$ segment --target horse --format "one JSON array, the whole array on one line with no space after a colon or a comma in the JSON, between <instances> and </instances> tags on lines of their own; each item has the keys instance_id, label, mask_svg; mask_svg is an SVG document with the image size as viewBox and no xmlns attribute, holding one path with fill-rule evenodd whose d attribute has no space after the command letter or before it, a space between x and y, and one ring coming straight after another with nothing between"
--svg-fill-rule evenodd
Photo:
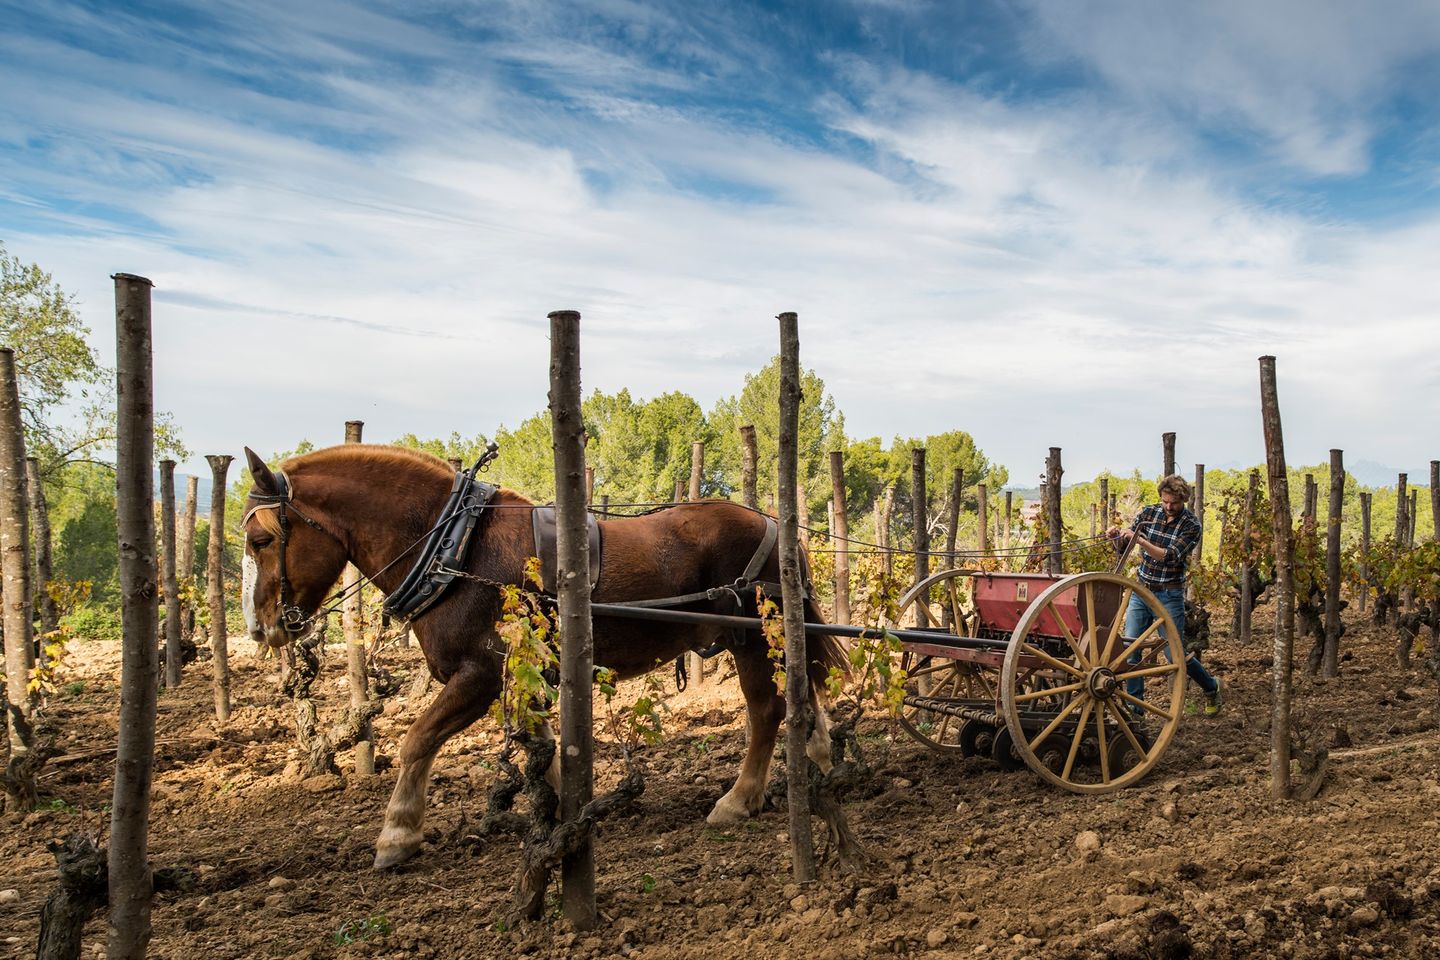
<instances>
[{"instance_id":1,"label":"horse","mask_svg":"<svg viewBox=\"0 0 1440 960\"><path fill-rule=\"evenodd\" d=\"M314 630L316 615L348 561L387 595L402 583L411 559L396 561L438 524L456 477L453 467L431 454L398 447L348 443L291 457L274 473L249 447L245 450L254 485L246 504L242 603L248 631L260 647L280 648ZM484 715L501 691L504 644L495 632L502 598L496 584L524 585L524 564L536 551L531 515L538 505L511 490L499 488L474 531L463 571L440 601L411 622L430 673L443 687L406 731L399 753L400 768L376 845L376 870L403 862L419 851L430 772L435 756L446 741ZM752 563L773 519L729 500L704 500L670 506L642 516L599 520L603 552L591 599L608 604L682 596L734 583ZM594 662L626 678L644 674L688 651L721 645L733 654L748 716L747 748L733 786L715 803L706 820L712 824L734 823L758 814L785 704L775 684L766 641L757 630L736 631L712 625L598 617L593 620ZM820 695L831 666L845 670L844 648L832 636L807 636L807 671L816 724L805 751L824 771L829 769L828 729ZM757 579L779 582L778 552L770 548ZM717 599L686 602L680 610L734 613ZM806 619L822 622L817 605L806 599Z\"/></svg>"}]
</instances>

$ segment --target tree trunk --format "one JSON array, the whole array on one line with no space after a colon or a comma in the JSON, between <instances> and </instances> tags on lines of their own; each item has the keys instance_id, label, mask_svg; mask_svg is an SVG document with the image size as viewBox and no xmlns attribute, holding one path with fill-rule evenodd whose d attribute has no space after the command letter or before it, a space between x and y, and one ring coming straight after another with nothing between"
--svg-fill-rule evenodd
<instances>
[{"instance_id":1,"label":"tree trunk","mask_svg":"<svg viewBox=\"0 0 1440 960\"><path fill-rule=\"evenodd\" d=\"M165 686L172 691L180 686L183 665L181 616L178 580L176 573L176 520L174 479L175 461L170 459L160 461L161 496L162 554L160 566L166 614L164 627L165 643Z\"/></svg>"},{"instance_id":2,"label":"tree trunk","mask_svg":"<svg viewBox=\"0 0 1440 960\"><path fill-rule=\"evenodd\" d=\"M25 450L21 408L13 349L0 347L0 575L3 579L3 615L0 619L4 635L6 686L6 714L9 731L9 762L5 773L6 809L11 812L28 812L34 805L36 789L30 756L35 747L33 720L38 698L27 686L35 663L32 632L28 510L26 492Z\"/></svg>"},{"instance_id":3,"label":"tree trunk","mask_svg":"<svg viewBox=\"0 0 1440 960\"><path fill-rule=\"evenodd\" d=\"M891 534L894 503L894 484L887 486L881 499L877 501L877 541L881 544L883 551L885 573L887 577L893 577L893 542Z\"/></svg>"},{"instance_id":4,"label":"tree trunk","mask_svg":"<svg viewBox=\"0 0 1440 960\"><path fill-rule=\"evenodd\" d=\"M177 553L178 564L177 577L186 584L190 584L194 569L194 539L198 508L198 476L187 476L187 494L184 514L180 526ZM185 642L194 644L195 611L191 602L187 601L183 604L182 615L182 634Z\"/></svg>"},{"instance_id":5,"label":"tree trunk","mask_svg":"<svg viewBox=\"0 0 1440 960\"><path fill-rule=\"evenodd\" d=\"M962 512L961 505L964 483L964 469L956 466L953 473L949 497L944 564L951 569L957 564L956 552L959 520ZM949 630L954 627L954 610L957 605L948 599L954 596L955 585L953 580L946 585L947 597L943 602L941 626Z\"/></svg>"},{"instance_id":6,"label":"tree trunk","mask_svg":"<svg viewBox=\"0 0 1440 960\"><path fill-rule=\"evenodd\" d=\"M1004 525L1002 546L1006 551L1010 547L1011 535L1011 519L1013 511L1013 491L1006 490L1005 495Z\"/></svg>"},{"instance_id":7,"label":"tree trunk","mask_svg":"<svg viewBox=\"0 0 1440 960\"><path fill-rule=\"evenodd\" d=\"M1290 755L1293 633L1294 629L1292 520L1289 504L1288 478L1273 356L1260 357L1261 402L1271 501L1276 573L1276 620L1273 649L1271 751L1271 796L1275 799L1287 799L1290 794Z\"/></svg>"},{"instance_id":8,"label":"tree trunk","mask_svg":"<svg viewBox=\"0 0 1440 960\"><path fill-rule=\"evenodd\" d=\"M978 548L982 555L988 554L990 550L988 524L989 520L988 499L988 491L987 484L981 482L977 487L977 506L979 535Z\"/></svg>"},{"instance_id":9,"label":"tree trunk","mask_svg":"<svg viewBox=\"0 0 1440 960\"><path fill-rule=\"evenodd\" d=\"M739 427L742 451L742 503L752 509L758 509L758 503L756 487L757 461L757 453L755 429L753 425L744 425Z\"/></svg>"},{"instance_id":10,"label":"tree trunk","mask_svg":"<svg viewBox=\"0 0 1440 960\"><path fill-rule=\"evenodd\" d=\"M1102 516L1101 529L1107 530L1116 524L1110 509L1109 496L1109 477L1101 477L1099 481L1099 503Z\"/></svg>"},{"instance_id":11,"label":"tree trunk","mask_svg":"<svg viewBox=\"0 0 1440 960\"><path fill-rule=\"evenodd\" d=\"M1206 510L1204 484L1205 464L1196 464L1195 471L1195 479L1192 488L1192 510L1195 514L1201 526L1201 533L1200 540L1195 550L1195 561L1197 565L1203 564L1204 545L1206 524L1205 519ZM1191 598L1194 599L1194 589L1192 581L1191 588Z\"/></svg>"},{"instance_id":12,"label":"tree trunk","mask_svg":"<svg viewBox=\"0 0 1440 960\"><path fill-rule=\"evenodd\" d=\"M595 468L591 466L586 466L584 478L584 502L588 506L594 503Z\"/></svg>"},{"instance_id":13,"label":"tree trunk","mask_svg":"<svg viewBox=\"0 0 1440 960\"><path fill-rule=\"evenodd\" d=\"M1325 607L1325 643L1320 675L1327 678L1335 677L1338 670L1338 649L1344 628L1341 621L1340 604L1341 530L1345 481L1342 450L1333 448L1330 452L1330 494L1328 515L1326 564L1327 576Z\"/></svg>"},{"instance_id":14,"label":"tree trunk","mask_svg":"<svg viewBox=\"0 0 1440 960\"><path fill-rule=\"evenodd\" d=\"M797 884L808 884L816 879L816 867L810 819L809 764L806 748L811 726L803 601L795 499L798 469L798 423L801 394L799 363L798 317L793 313L779 314L781 346L780 414L779 425L780 560L785 642L785 667L787 796L793 876Z\"/></svg>"},{"instance_id":15,"label":"tree trunk","mask_svg":"<svg viewBox=\"0 0 1440 960\"><path fill-rule=\"evenodd\" d=\"M925 448L912 448L912 475L911 480L914 565L914 583L918 584L929 575L929 543L927 517L927 498L925 468ZM922 630L930 624L928 590L915 599L916 626Z\"/></svg>"},{"instance_id":16,"label":"tree trunk","mask_svg":"<svg viewBox=\"0 0 1440 960\"><path fill-rule=\"evenodd\" d=\"M27 457L25 463L28 499L33 522L32 533L34 548L34 567L35 577L32 586L35 607L40 621L41 635L49 635L58 629L58 611L56 603L49 590L49 584L53 577L51 531L46 497L37 458Z\"/></svg>"},{"instance_id":17,"label":"tree trunk","mask_svg":"<svg viewBox=\"0 0 1440 960\"><path fill-rule=\"evenodd\" d=\"M1163 470L1162 477L1168 477L1175 474L1175 452L1176 432L1163 432L1162 437L1163 459Z\"/></svg>"},{"instance_id":18,"label":"tree trunk","mask_svg":"<svg viewBox=\"0 0 1440 960\"><path fill-rule=\"evenodd\" d=\"M153 504L153 383L151 361L151 281L119 273L115 280L117 344L117 516L122 629L122 662L118 736L108 851L109 929L107 960L143 960L150 940L153 883L148 854L148 830L156 721L157 655L156 561Z\"/></svg>"},{"instance_id":19,"label":"tree trunk","mask_svg":"<svg viewBox=\"0 0 1440 960\"><path fill-rule=\"evenodd\" d=\"M1048 498L1046 506L1047 518L1047 536L1049 541L1047 571L1053 575L1064 573L1064 563L1061 551L1061 540L1063 535L1061 517L1061 479L1063 472L1061 461L1061 447L1051 447L1046 464L1046 481Z\"/></svg>"},{"instance_id":20,"label":"tree trunk","mask_svg":"<svg viewBox=\"0 0 1440 960\"><path fill-rule=\"evenodd\" d=\"M551 333L550 396L556 489L558 599L561 643L560 680L561 766L560 823L573 823L593 796L593 753L592 698L593 648L588 569L588 542L583 483L585 464L580 377L580 314L575 311L556 311L549 314ZM588 836L562 858L562 900L565 917L578 930L592 929L597 921L593 845ZM699 498L699 458L692 459L691 500Z\"/></svg>"},{"instance_id":21,"label":"tree trunk","mask_svg":"<svg viewBox=\"0 0 1440 960\"><path fill-rule=\"evenodd\" d=\"M217 719L227 723L230 716L230 687L226 617L226 603L223 565L226 476L233 457L229 455L206 455L212 470L212 488L207 559L207 597L210 621L209 634L212 652L214 701Z\"/></svg>"},{"instance_id":22,"label":"tree trunk","mask_svg":"<svg viewBox=\"0 0 1440 960\"><path fill-rule=\"evenodd\" d=\"M369 674L366 642L363 633L362 607L360 591L361 574L353 564L347 563L344 570L342 585L346 593L342 609L342 623L347 652L347 674L351 715L359 716L369 702ZM369 720L360 723L353 753L356 776L367 777L375 774L373 732ZM345 423L345 444L358 444L362 442L364 421L352 420Z\"/></svg>"},{"instance_id":23,"label":"tree trunk","mask_svg":"<svg viewBox=\"0 0 1440 960\"><path fill-rule=\"evenodd\" d=\"M848 547L848 525L846 495L844 476L844 454L840 451L833 451L828 455L832 485L833 521L833 536L835 575L835 622L839 624L851 624L851 612L849 598L850 573Z\"/></svg>"},{"instance_id":24,"label":"tree trunk","mask_svg":"<svg viewBox=\"0 0 1440 960\"><path fill-rule=\"evenodd\" d=\"M1401 472L1397 477L1396 511L1394 538L1397 547L1404 547L1408 538L1409 525L1408 514L1407 474Z\"/></svg>"},{"instance_id":25,"label":"tree trunk","mask_svg":"<svg viewBox=\"0 0 1440 960\"><path fill-rule=\"evenodd\" d=\"M1432 512L1433 540L1440 541L1440 461L1432 460L1430 464L1430 493Z\"/></svg>"}]
</instances>

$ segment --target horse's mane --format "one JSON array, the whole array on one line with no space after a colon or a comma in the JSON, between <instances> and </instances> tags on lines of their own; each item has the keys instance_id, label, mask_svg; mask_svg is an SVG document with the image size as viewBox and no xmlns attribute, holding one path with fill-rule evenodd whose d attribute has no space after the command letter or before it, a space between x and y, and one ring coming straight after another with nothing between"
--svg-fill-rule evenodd
<instances>
[{"instance_id":1,"label":"horse's mane","mask_svg":"<svg viewBox=\"0 0 1440 960\"><path fill-rule=\"evenodd\" d=\"M448 463L439 457L424 451L399 446L360 444L341 444L289 457L279 467L287 472L309 465L320 467L342 462L349 469L386 468L411 465L428 469L438 474L450 475L452 471Z\"/></svg>"}]
</instances>

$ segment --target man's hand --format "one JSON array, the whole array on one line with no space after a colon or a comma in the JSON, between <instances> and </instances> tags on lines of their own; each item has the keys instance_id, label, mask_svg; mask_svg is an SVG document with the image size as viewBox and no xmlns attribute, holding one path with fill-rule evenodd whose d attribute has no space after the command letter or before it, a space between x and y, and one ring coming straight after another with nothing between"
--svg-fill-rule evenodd
<instances>
[{"instance_id":1,"label":"man's hand","mask_svg":"<svg viewBox=\"0 0 1440 960\"><path fill-rule=\"evenodd\" d=\"M1112 540L1117 539L1124 541L1128 541L1132 535L1132 531L1127 528L1121 528L1117 526L1109 528L1106 532L1106 536Z\"/></svg>"}]
</instances>

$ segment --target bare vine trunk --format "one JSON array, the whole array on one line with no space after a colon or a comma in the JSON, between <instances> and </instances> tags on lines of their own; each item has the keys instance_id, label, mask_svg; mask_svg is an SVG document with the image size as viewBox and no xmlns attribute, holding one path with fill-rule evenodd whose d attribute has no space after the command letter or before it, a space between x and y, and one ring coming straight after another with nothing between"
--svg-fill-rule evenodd
<instances>
[{"instance_id":1,"label":"bare vine trunk","mask_svg":"<svg viewBox=\"0 0 1440 960\"><path fill-rule=\"evenodd\" d=\"M1162 477L1168 477L1175 473L1176 458L1175 454L1176 432L1163 432L1162 437L1163 459L1163 468Z\"/></svg>"},{"instance_id":2,"label":"bare vine trunk","mask_svg":"<svg viewBox=\"0 0 1440 960\"><path fill-rule=\"evenodd\" d=\"M1046 462L1046 503L1048 551L1047 571L1052 574L1060 574L1064 572L1064 563L1061 551L1061 540L1063 536L1060 505L1061 501L1061 478L1064 473L1061 460L1061 447L1051 447Z\"/></svg>"},{"instance_id":3,"label":"bare vine trunk","mask_svg":"<svg viewBox=\"0 0 1440 960\"><path fill-rule=\"evenodd\" d=\"M835 623L849 624L851 620L849 593L850 575L848 541L849 536L844 468L844 454L840 451L832 451L829 456L833 503L833 529L832 544L834 548L835 578Z\"/></svg>"},{"instance_id":4,"label":"bare vine trunk","mask_svg":"<svg viewBox=\"0 0 1440 960\"><path fill-rule=\"evenodd\" d=\"M180 524L177 551L177 576L186 587L189 595L183 602L182 615L182 633L185 643L194 644L195 615L193 599L194 539L198 508L198 476L187 476L187 493L184 513Z\"/></svg>"},{"instance_id":5,"label":"bare vine trunk","mask_svg":"<svg viewBox=\"0 0 1440 960\"><path fill-rule=\"evenodd\" d=\"M1260 357L1261 402L1268 471L1276 565L1276 618L1273 647L1271 751L1271 796L1275 799L1287 799L1290 795L1292 660L1294 628L1293 581L1293 537L1283 436L1273 355Z\"/></svg>"},{"instance_id":6,"label":"bare vine trunk","mask_svg":"<svg viewBox=\"0 0 1440 960\"><path fill-rule=\"evenodd\" d=\"M758 509L758 503L756 486L757 460L757 450L755 429L753 425L744 425L739 427L742 452L742 502L750 509Z\"/></svg>"},{"instance_id":7,"label":"bare vine trunk","mask_svg":"<svg viewBox=\"0 0 1440 960\"><path fill-rule=\"evenodd\" d=\"M360 574L353 564L347 563L343 575L343 588L347 591L342 610L342 622L347 651L347 676L351 712L358 714L363 712L370 699L368 659L363 627L360 581ZM355 774L359 777L373 776L375 772L375 759L373 735L369 721L364 719L359 725L353 753ZM353 420L345 422L345 442L350 445L362 443L363 421Z\"/></svg>"},{"instance_id":8,"label":"bare vine trunk","mask_svg":"<svg viewBox=\"0 0 1440 960\"><path fill-rule=\"evenodd\" d=\"M165 687L173 691L180 685L183 662L181 619L178 580L176 573L176 519L174 481L175 461L168 458L160 462L161 496L161 539L162 553L160 565L166 615L164 624L165 674Z\"/></svg>"},{"instance_id":9,"label":"bare vine trunk","mask_svg":"<svg viewBox=\"0 0 1440 960\"><path fill-rule=\"evenodd\" d=\"M929 572L926 477L925 472L925 448L912 448L912 507L914 566L914 583L918 584L928 576ZM922 629L930 624L929 614L928 591L915 599L916 626Z\"/></svg>"},{"instance_id":10,"label":"bare vine trunk","mask_svg":"<svg viewBox=\"0 0 1440 960\"><path fill-rule=\"evenodd\" d=\"M1345 479L1342 450L1333 448L1330 452L1330 489L1328 511L1326 551L1326 568L1327 574L1325 606L1324 648L1321 661L1321 676L1328 678L1334 678L1338 671L1338 654L1340 641L1345 629L1341 621L1340 583L1341 571L1341 532Z\"/></svg>"}]
</instances>

